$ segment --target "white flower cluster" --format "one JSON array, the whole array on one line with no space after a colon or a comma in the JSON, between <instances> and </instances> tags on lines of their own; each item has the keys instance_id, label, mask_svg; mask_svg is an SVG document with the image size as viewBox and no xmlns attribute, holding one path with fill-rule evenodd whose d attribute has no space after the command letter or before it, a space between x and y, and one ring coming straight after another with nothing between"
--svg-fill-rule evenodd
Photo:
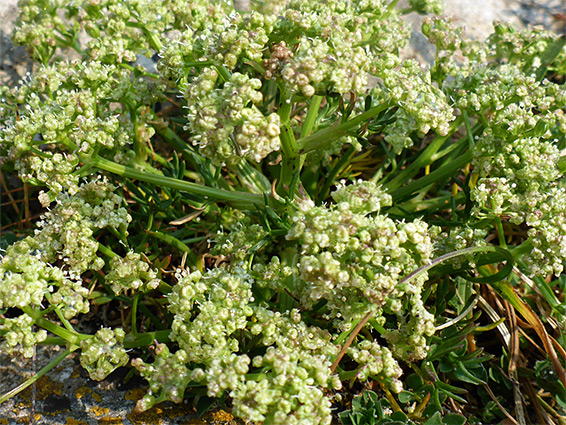
<instances>
[{"instance_id":1,"label":"white flower cluster","mask_svg":"<svg viewBox=\"0 0 566 425\"><path fill-rule=\"evenodd\" d=\"M369 0L357 2L332 1L321 3L293 1L278 9L277 14L262 14L254 11L248 14L231 13L221 20L211 17L208 26L191 25L187 31L171 43L166 44L161 53L164 62L159 67L164 77L179 81L200 61L211 61L216 65L240 71L242 61L248 61L262 67L266 78L283 82L288 92L310 97L317 93L333 92L342 94L350 92L363 93L367 88L367 75L384 54L393 54L408 42L409 33L408 28L398 15L390 10L384 0ZM283 40L270 45L272 39Z\"/></svg>"},{"instance_id":2,"label":"white flower cluster","mask_svg":"<svg viewBox=\"0 0 566 425\"><path fill-rule=\"evenodd\" d=\"M169 309L174 315L171 338L179 343L179 349L173 355L163 346L159 346L155 363L147 364L140 359L133 360L133 364L150 383L150 391L140 402L138 409L143 410L164 399L180 401L186 386L191 380L207 385L209 396L219 396L228 390L233 401L235 413L249 420L277 424L300 424L307 420L314 424L330 424L330 402L323 393L323 388L340 388L340 382L330 371L331 361L340 348L331 343L331 336L327 331L305 325L297 309L283 314L255 304L252 292L253 279L241 265L235 265L228 269L223 268L211 270L206 273L178 271L178 282L169 297ZM253 357L240 353L246 348L241 345L254 342L267 348L264 354ZM247 375L254 369L258 374ZM188 365L196 365L191 370Z\"/></svg>"},{"instance_id":3,"label":"white flower cluster","mask_svg":"<svg viewBox=\"0 0 566 425\"><path fill-rule=\"evenodd\" d=\"M478 209L478 215L482 210L498 216L505 214L510 216L512 222L516 224L522 223L533 208L540 204L546 197L547 189L550 183L556 180L559 176L557 164L560 154L556 146L551 142L536 137L507 140L495 137L486 132L478 142L475 153L474 170L480 177L471 195Z\"/></svg>"},{"instance_id":4,"label":"white flower cluster","mask_svg":"<svg viewBox=\"0 0 566 425\"><path fill-rule=\"evenodd\" d=\"M350 350L360 362L356 369L361 379L373 374L379 375L394 388L399 389L400 369L395 360L384 360L394 358L412 361L424 358L428 350L426 338L434 333L434 316L427 312L421 297L422 287L427 278L426 273L400 285L401 279L420 266L428 263L432 258L437 231L420 220L409 222L398 222L378 213L381 207L391 202L391 198L373 183L360 181L347 186L341 185L333 195L337 203L328 207L316 207L304 201L293 218L294 226L287 235L288 240L298 239L299 244L298 275L287 288L301 303L305 308L309 308L319 301L324 300L328 319L332 319L336 328L347 331L368 312L375 312L375 319L385 330L381 336L388 342L389 348L362 345ZM283 283L266 283L274 288ZM259 270L264 274L268 269Z\"/></svg>"},{"instance_id":5,"label":"white flower cluster","mask_svg":"<svg viewBox=\"0 0 566 425\"><path fill-rule=\"evenodd\" d=\"M125 231L131 219L126 209L120 206L123 200L118 194L114 193L115 187L106 181L94 180L80 186L77 193L71 196L63 194L58 197L56 206L42 216L42 220L37 223L38 227L34 239L42 259L47 262L53 262L60 259L68 266L71 271L79 275L88 269L99 270L104 266L104 261L97 255L98 243L93 236L95 231L107 227Z\"/></svg>"},{"instance_id":6,"label":"white flower cluster","mask_svg":"<svg viewBox=\"0 0 566 425\"><path fill-rule=\"evenodd\" d=\"M54 200L57 194L67 191L70 194L75 194L79 186L79 176L74 173L79 163L78 157L73 154L67 154L55 153L52 157L42 158L35 156L26 156L15 160L15 167L21 179L25 182L30 182L35 185L45 185L49 190L48 194L43 193L39 201L45 206Z\"/></svg>"},{"instance_id":7,"label":"white flower cluster","mask_svg":"<svg viewBox=\"0 0 566 425\"><path fill-rule=\"evenodd\" d=\"M40 306L46 294L53 291L53 286L64 287L68 286L73 287L73 283L67 278L62 270L49 264L42 260L40 255L33 255L37 252L38 244L33 238L28 237L8 247L0 263L0 308L7 308L11 307L22 308L29 306Z\"/></svg>"},{"instance_id":8,"label":"white flower cluster","mask_svg":"<svg viewBox=\"0 0 566 425\"><path fill-rule=\"evenodd\" d=\"M111 287L113 292L118 295L130 289L143 291L143 292L157 288L161 282L157 277L157 273L151 269L148 263L142 259L140 254L130 251L123 257L115 257L110 260L110 271L105 277L105 281Z\"/></svg>"},{"instance_id":9,"label":"white flower cluster","mask_svg":"<svg viewBox=\"0 0 566 425\"><path fill-rule=\"evenodd\" d=\"M564 88L545 80L539 83L534 75L527 75L515 65L503 65L496 70L487 69L484 65L472 63L467 72L446 84L459 108L484 117L486 126L481 135L476 137L473 165L477 181L472 187L471 198L475 203L472 213L479 218L503 217L515 225L528 225L527 233L534 247L523 259L529 264L531 275L561 274L566 258L562 240L565 234L561 220L562 189L555 188L557 180L561 178L559 167L560 153L558 141L566 134L566 120L563 108L566 97Z\"/></svg>"},{"instance_id":10,"label":"white flower cluster","mask_svg":"<svg viewBox=\"0 0 566 425\"><path fill-rule=\"evenodd\" d=\"M389 206L392 204L392 197L384 191L380 190L373 181L365 181L360 179L350 184L346 184L346 180L341 180L332 194L332 197L336 203L348 202L350 210L354 213L363 215L380 211L382 207Z\"/></svg>"},{"instance_id":11,"label":"white flower cluster","mask_svg":"<svg viewBox=\"0 0 566 425\"><path fill-rule=\"evenodd\" d=\"M266 15L253 11L248 14L232 13L216 25L211 25L204 29L199 35L197 43L202 45L197 46L207 60L212 60L216 64L223 66L230 70L234 69L238 63L239 59L243 58L257 62L260 62L277 18L275 15Z\"/></svg>"},{"instance_id":12,"label":"white flower cluster","mask_svg":"<svg viewBox=\"0 0 566 425\"><path fill-rule=\"evenodd\" d=\"M96 230L109 226L125 231L128 223L131 219L124 208L118 207L123 200L113 192L115 188L105 181L94 181L80 186L77 193L71 196L60 196L55 207L44 216L35 235L17 242L8 248L0 263L0 308L23 308L42 305L44 298L68 320L78 315L89 312L88 289L82 286L82 281L79 276L88 269L98 270L104 266L104 261L97 256L98 244L93 235ZM31 334L30 325L21 329L25 334L24 354L30 354ZM8 321L1 325L13 332L16 325L27 323L28 319L23 317L14 322ZM60 259L66 265L61 268L53 265Z\"/></svg>"},{"instance_id":13,"label":"white flower cluster","mask_svg":"<svg viewBox=\"0 0 566 425\"><path fill-rule=\"evenodd\" d=\"M98 62L83 63L79 62L69 63L61 62L51 66L40 68L30 80L11 90L0 103L0 120L4 125L0 133L0 149L6 152L9 159L14 161L21 177L38 185L45 185L52 191L51 198L65 190L72 194L77 191L78 177L74 173L79 164L79 155L82 160L99 152L114 152L135 140L146 142L153 134L153 129L145 122L152 119L152 115L137 114L133 124L118 106L119 101L134 109L154 103L160 98L161 89L142 80L131 81L130 73L111 65L104 65ZM19 108L18 103L26 106Z\"/></svg>"},{"instance_id":14,"label":"white flower cluster","mask_svg":"<svg viewBox=\"0 0 566 425\"><path fill-rule=\"evenodd\" d=\"M532 275L546 276L550 274L561 275L564 270L566 258L566 189L562 187L558 188L557 187L548 189L543 200L537 207L531 210L525 220L526 224L530 226L528 234L532 241L533 247L529 253L523 257L528 269Z\"/></svg>"},{"instance_id":15,"label":"white flower cluster","mask_svg":"<svg viewBox=\"0 0 566 425\"><path fill-rule=\"evenodd\" d=\"M242 157L259 162L271 152L279 150L280 144L280 118L275 112L266 116L254 105L261 103L263 96L259 90L261 86L261 81L239 73L233 73L228 81L221 88L217 88L218 72L213 68L206 68L196 79L187 85L184 96L187 102L189 124L188 128L193 132L193 139L198 146L201 153L218 164L238 162Z\"/></svg>"},{"instance_id":16,"label":"white flower cluster","mask_svg":"<svg viewBox=\"0 0 566 425\"><path fill-rule=\"evenodd\" d=\"M515 64L520 68L527 70L533 70L539 67L543 56L548 47L556 40L556 33L547 30L542 26L532 26L527 29L515 28L512 23L498 22L494 24L494 31L481 47L485 50L485 56L499 57L504 62L510 62ZM556 58L549 67L550 73L554 70L561 72L566 68L566 49L561 49Z\"/></svg>"},{"instance_id":17,"label":"white flower cluster","mask_svg":"<svg viewBox=\"0 0 566 425\"><path fill-rule=\"evenodd\" d=\"M210 252L214 255L230 256L233 263L242 261L249 256L251 249L257 246L260 241L267 236L267 232L259 225L250 223L250 220L243 220L243 222L237 223L236 228L228 233L219 231L214 239L215 245Z\"/></svg>"},{"instance_id":18,"label":"white flower cluster","mask_svg":"<svg viewBox=\"0 0 566 425\"><path fill-rule=\"evenodd\" d=\"M292 292L305 307L310 307L319 300L326 299L330 317L340 319L341 326L346 327L354 320L360 320L368 311L384 309L401 315L402 298L408 295L415 304L420 296L421 287L427 276L423 274L401 288L398 284L401 278L420 266L428 263L432 257L434 232L421 219L410 222L396 222L384 215L371 213L379 211L381 201L388 202L389 198L380 188L369 182L351 184L352 188L339 188L337 196L342 202L326 207L316 207L305 202L293 217L294 226L287 235L288 241L297 239L300 244L299 277ZM373 208L371 202L361 207L368 198L373 200Z\"/></svg>"},{"instance_id":19,"label":"white flower cluster","mask_svg":"<svg viewBox=\"0 0 566 425\"><path fill-rule=\"evenodd\" d=\"M330 342L331 336L326 330L307 326L302 320L300 313L296 309L284 314L265 309L257 308L254 317L257 321L250 329L252 335L262 335L262 345L267 346L266 354L255 356L252 360L253 367L267 374L262 380L249 380L231 392L235 405L235 413L256 422L279 424L299 424L307 422L314 424L329 424L331 420L330 402L323 391L327 388L338 389L342 386L339 378L330 371L331 361L338 351L338 347Z\"/></svg>"},{"instance_id":20,"label":"white flower cluster","mask_svg":"<svg viewBox=\"0 0 566 425\"><path fill-rule=\"evenodd\" d=\"M348 355L357 363L361 366L355 377L363 382L371 376L378 376L382 377L384 382L387 382L394 392L399 393L403 388L402 384L399 380L402 374L402 370L388 348L382 346L376 341L371 341L363 339L355 345L348 348Z\"/></svg>"},{"instance_id":21,"label":"white flower cluster","mask_svg":"<svg viewBox=\"0 0 566 425\"><path fill-rule=\"evenodd\" d=\"M404 148L412 146L412 140L407 136L414 130L421 137L432 129L441 135L447 135L450 124L455 118L452 107L448 104L446 96L439 88L432 84L430 70L424 70L415 60L407 60L399 67L382 67L375 72L382 80L383 82L370 91L380 100L389 99L399 106L394 124L385 129L386 139L398 153Z\"/></svg>"},{"instance_id":22,"label":"white flower cluster","mask_svg":"<svg viewBox=\"0 0 566 425\"><path fill-rule=\"evenodd\" d=\"M3 341L0 345L0 350L9 354L16 352L21 352L24 357L31 358L35 353L35 345L46 340L47 332L42 329L36 332L32 330L34 323L33 319L25 313L15 318L5 318L0 321L0 331L3 335Z\"/></svg>"},{"instance_id":23,"label":"white flower cluster","mask_svg":"<svg viewBox=\"0 0 566 425\"><path fill-rule=\"evenodd\" d=\"M290 92L298 92L307 97L312 97L315 93L336 92L342 94L350 92L363 93L367 88L367 75L377 57L394 51L408 42L408 31L397 15L389 12L386 1L378 0L350 2L335 1L325 2L309 2L291 1L285 10L280 11L284 18L274 27L274 33L288 35L284 40L292 40L288 45L283 42L272 46L268 57L264 59L263 65L268 71L265 77L276 76L282 79Z\"/></svg>"},{"instance_id":24,"label":"white flower cluster","mask_svg":"<svg viewBox=\"0 0 566 425\"><path fill-rule=\"evenodd\" d=\"M107 328L101 328L90 338L81 341L81 353L80 360L81 366L87 370L91 379L98 381L105 379L109 374L119 367L124 366L129 363L129 357L123 346L123 342L125 335L124 329L118 328L113 329Z\"/></svg>"},{"instance_id":25,"label":"white flower cluster","mask_svg":"<svg viewBox=\"0 0 566 425\"><path fill-rule=\"evenodd\" d=\"M149 383L149 388L147 393L137 403L136 410L141 411L146 411L156 404L168 400L177 403L181 403L187 386L194 377L190 369L187 368L187 354L183 349L179 349L173 355L165 344L158 344L155 349L155 359L153 363L146 363L140 358L133 359L131 363Z\"/></svg>"}]
</instances>

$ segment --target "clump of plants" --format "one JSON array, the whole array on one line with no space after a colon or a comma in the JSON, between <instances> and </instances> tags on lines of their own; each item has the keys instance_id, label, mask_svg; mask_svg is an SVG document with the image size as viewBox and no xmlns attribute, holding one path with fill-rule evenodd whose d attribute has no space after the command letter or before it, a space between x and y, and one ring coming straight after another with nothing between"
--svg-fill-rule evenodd
<instances>
[{"instance_id":1,"label":"clump of plants","mask_svg":"<svg viewBox=\"0 0 566 425\"><path fill-rule=\"evenodd\" d=\"M75 351L92 379L102 380L119 367L129 367L148 381L149 388L136 407L140 412L164 401L180 402L196 395L225 399L235 415L256 424L330 424L333 417L358 424L497 422L506 417L517 423L565 420L564 262L566 258L566 131L566 39L536 28L524 32L499 23L485 42L472 41L442 16L426 18L421 31L437 49L434 64L426 65L399 56L410 36L404 13L441 13L437 0L410 0L408 10L397 7L397 0L252 2L251 10L236 10L226 1L148 0L23 0L12 40L25 46L38 65L18 86L1 88L0 143L4 176L19 175L26 191L8 191L1 219L12 232L4 234L0 271L0 332L2 350L31 357L38 344L57 344L66 348L41 374ZM15 227L29 221L25 206L36 198L44 212L32 225ZM88 320L98 331L84 334L76 324ZM5 401L38 377L0 398ZM109 310L119 311L119 320L108 319Z\"/></svg>"}]
</instances>

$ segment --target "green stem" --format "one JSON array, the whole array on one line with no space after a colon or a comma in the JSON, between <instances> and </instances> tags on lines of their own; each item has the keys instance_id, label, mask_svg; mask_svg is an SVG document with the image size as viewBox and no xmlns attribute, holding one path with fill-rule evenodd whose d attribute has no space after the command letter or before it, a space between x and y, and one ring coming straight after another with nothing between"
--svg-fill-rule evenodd
<instances>
[{"instance_id":1,"label":"green stem","mask_svg":"<svg viewBox=\"0 0 566 425\"><path fill-rule=\"evenodd\" d=\"M220 77L224 82L229 81L231 76L230 73L226 67L217 65L216 68Z\"/></svg>"},{"instance_id":2,"label":"green stem","mask_svg":"<svg viewBox=\"0 0 566 425\"><path fill-rule=\"evenodd\" d=\"M233 203L245 208L254 209L259 205L265 205L265 200L264 196L256 194L212 188L198 184L185 181L170 177L146 173L137 170L133 168L110 161L100 157L97 157L92 160L93 166L101 169L121 176L138 180L158 186L163 186L197 195L203 196L205 199L212 198L218 201L223 201Z\"/></svg>"},{"instance_id":3,"label":"green stem","mask_svg":"<svg viewBox=\"0 0 566 425\"><path fill-rule=\"evenodd\" d=\"M33 310L30 306L22 307L22 311L33 319L35 324L36 325L64 339L66 341L74 346L79 346L82 339L86 338L82 335L68 330L50 321L45 319L41 315L43 314L38 310Z\"/></svg>"},{"instance_id":4,"label":"green stem","mask_svg":"<svg viewBox=\"0 0 566 425\"><path fill-rule=\"evenodd\" d=\"M455 160L447 164L427 175L411 183L406 186L392 192L391 195L395 201L399 201L424 188L434 183L439 180L453 176L456 171L461 169L473 159L473 151L469 151Z\"/></svg>"},{"instance_id":5,"label":"green stem","mask_svg":"<svg viewBox=\"0 0 566 425\"><path fill-rule=\"evenodd\" d=\"M61 322L68 331L74 334L76 332L69 321L65 318L59 309L52 304L51 303L51 294L46 294L46 298L48 302L52 305L53 309L53 310L56 314Z\"/></svg>"},{"instance_id":6,"label":"green stem","mask_svg":"<svg viewBox=\"0 0 566 425\"><path fill-rule=\"evenodd\" d=\"M137 329L137 310L139 299L140 293L136 292L133 298L131 317L131 330L133 337L137 337L138 334Z\"/></svg>"},{"instance_id":7,"label":"green stem","mask_svg":"<svg viewBox=\"0 0 566 425\"><path fill-rule=\"evenodd\" d=\"M290 124L290 120L292 108L292 96L285 91L284 88L280 87L280 104L278 112L281 120L281 132L280 137L282 154L283 158L281 165L280 176L278 187L281 191L287 185L290 197L294 197L294 193L298 182L298 175L300 171L301 162L295 137L293 128Z\"/></svg>"},{"instance_id":8,"label":"green stem","mask_svg":"<svg viewBox=\"0 0 566 425\"><path fill-rule=\"evenodd\" d=\"M323 97L319 95L314 95L311 99L308 111L304 121L302 125L300 134L300 138L304 138L308 136L312 131L316 122L316 119L320 110L320 107Z\"/></svg>"},{"instance_id":9,"label":"green stem","mask_svg":"<svg viewBox=\"0 0 566 425\"><path fill-rule=\"evenodd\" d=\"M495 217L495 224L497 232L500 245L503 248L507 248L507 244L506 244L504 231L502 221L500 217Z\"/></svg>"},{"instance_id":10,"label":"green stem","mask_svg":"<svg viewBox=\"0 0 566 425\"><path fill-rule=\"evenodd\" d=\"M119 255L113 252L111 249L100 243L98 243L98 250L104 255L112 259L118 257L119 257Z\"/></svg>"},{"instance_id":11,"label":"green stem","mask_svg":"<svg viewBox=\"0 0 566 425\"><path fill-rule=\"evenodd\" d=\"M460 126L462 124L463 118L459 116L451 125L447 135L445 136L437 136L422 152L417 159L395 177L395 178L385 185L387 190L391 192L399 188L417 174L421 168L425 167L433 162L433 157L444 144Z\"/></svg>"},{"instance_id":12,"label":"green stem","mask_svg":"<svg viewBox=\"0 0 566 425\"><path fill-rule=\"evenodd\" d=\"M156 80L160 78L159 74L152 73L148 71L141 67L138 67L138 68L123 62L118 65L122 68L128 70L133 73L141 74L142 75Z\"/></svg>"},{"instance_id":13,"label":"green stem","mask_svg":"<svg viewBox=\"0 0 566 425\"><path fill-rule=\"evenodd\" d=\"M553 310L559 310L559 308L562 304L550 286L543 278L537 276L532 278L532 279L536 284L538 288L541 292L546 301ZM529 270L523 260L515 258L516 263L524 270ZM511 253L515 256L515 250Z\"/></svg>"},{"instance_id":14,"label":"green stem","mask_svg":"<svg viewBox=\"0 0 566 425\"><path fill-rule=\"evenodd\" d=\"M321 130L309 136L301 138L297 141L297 146L301 154L307 153L311 151L323 148L330 144L337 139L349 133L349 131L394 105L393 101L387 101L363 113L343 124L336 124L330 127Z\"/></svg>"},{"instance_id":15,"label":"green stem","mask_svg":"<svg viewBox=\"0 0 566 425\"><path fill-rule=\"evenodd\" d=\"M394 8L397 4L399 0L394 0L388 5L387 9L389 13L393 11Z\"/></svg>"},{"instance_id":16,"label":"green stem","mask_svg":"<svg viewBox=\"0 0 566 425\"><path fill-rule=\"evenodd\" d=\"M141 30L148 39L151 46L156 52L160 52L162 50L163 46L160 40L158 39L156 34L151 32L142 24L138 22L129 21L126 25Z\"/></svg>"},{"instance_id":17,"label":"green stem","mask_svg":"<svg viewBox=\"0 0 566 425\"><path fill-rule=\"evenodd\" d=\"M468 138L469 145L469 149L473 149L475 145L473 135L477 129L472 130L467 112L464 110L462 110L462 115L464 120L464 124L466 129L466 134Z\"/></svg>"},{"instance_id":18,"label":"green stem","mask_svg":"<svg viewBox=\"0 0 566 425\"><path fill-rule=\"evenodd\" d=\"M154 237L172 246L178 250L184 253L186 252L191 265L196 265L196 257L188 246L178 239L171 235L162 233L163 232L146 230L149 235Z\"/></svg>"},{"instance_id":19,"label":"green stem","mask_svg":"<svg viewBox=\"0 0 566 425\"><path fill-rule=\"evenodd\" d=\"M142 347L146 347L152 344L156 341L160 343L165 343L171 341L169 337L171 330L167 329L168 330L163 330L138 334L135 337L131 334L126 335L124 342L124 348L129 349Z\"/></svg>"},{"instance_id":20,"label":"green stem","mask_svg":"<svg viewBox=\"0 0 566 425\"><path fill-rule=\"evenodd\" d=\"M18 386L0 397L0 404L4 402L13 397L39 380L43 376L57 365L79 347L75 347L71 349L67 349L54 358L52 361L38 372Z\"/></svg>"}]
</instances>

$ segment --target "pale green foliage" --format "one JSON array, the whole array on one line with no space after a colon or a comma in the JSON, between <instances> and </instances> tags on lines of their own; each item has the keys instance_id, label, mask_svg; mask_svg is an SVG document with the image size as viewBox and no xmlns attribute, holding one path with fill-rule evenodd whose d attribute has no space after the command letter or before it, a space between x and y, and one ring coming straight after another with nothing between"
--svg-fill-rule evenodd
<instances>
[{"instance_id":1,"label":"pale green foliage","mask_svg":"<svg viewBox=\"0 0 566 425\"><path fill-rule=\"evenodd\" d=\"M415 60L407 60L398 68L388 67L378 70L377 74L384 82L371 90L379 98L390 99L401 108L398 113L401 123L392 125L393 135L386 135L386 140L391 144L396 152L412 145L412 141L408 138L403 139L402 134L406 137L412 130L416 130L418 134L423 135L433 129L439 134L444 135L448 133L450 122L455 119L452 107L449 105L445 94L431 83L430 71L423 69ZM399 126L409 121L409 127L404 130ZM401 141L399 136L401 132Z\"/></svg>"},{"instance_id":2,"label":"pale green foliage","mask_svg":"<svg viewBox=\"0 0 566 425\"><path fill-rule=\"evenodd\" d=\"M9 247L3 256L0 265L0 308L11 307L21 308L27 306L40 306L45 294L52 291L54 284L63 286L69 284L62 270L45 263L41 260L39 255L33 255L37 247L37 243L31 238L27 238Z\"/></svg>"},{"instance_id":3,"label":"pale green foliage","mask_svg":"<svg viewBox=\"0 0 566 425\"><path fill-rule=\"evenodd\" d=\"M82 366L98 381L130 360L125 347L152 348L131 363L149 383L149 391L136 406L141 412L165 400L181 403L193 385L211 397L228 397L236 415L252 422L270 424L331 424L332 394L346 383L374 381L395 394L403 390L403 370L425 358L437 345L433 312L452 315L454 303L439 299L438 287L458 283L449 273L473 274L477 252L441 266L450 272L430 276L421 269L438 263L438 256L466 248L498 244L511 252L521 270L541 279L562 273L566 254L566 191L563 187L566 91L563 85L542 78L565 65L566 53L559 51L551 65L546 57L555 40L541 29L523 32L499 23L485 43L470 40L447 18L426 19L421 30L436 47L436 62L428 69L413 60L402 60L398 52L409 42L409 26L400 18L404 12L440 13L438 0L409 0L409 8L400 12L387 0L280 1L240 14L226 1L148 0L24 0L13 40L24 45L43 64L17 87L0 89L0 152L25 182L47 188L38 195L45 212L34 234L7 247L0 263L0 330L3 351L33 355L35 344L45 342L47 330L73 348L80 345ZM91 336L74 329L74 318L89 312L91 302L129 309L121 328L104 327ZM54 61L57 48L73 48L81 59L72 62ZM343 349L350 331L369 317L348 347ZM92 176L110 172L114 182ZM82 30L90 36L82 47Z\"/></svg>"},{"instance_id":4,"label":"pale green foliage","mask_svg":"<svg viewBox=\"0 0 566 425\"><path fill-rule=\"evenodd\" d=\"M0 149L6 152L9 159L14 160L21 178L34 184L45 184L52 192L48 195L52 201L62 190L74 194L78 189L78 177L74 172L79 166L78 154L87 157L101 151L114 152L135 140L142 142L148 140L154 133L153 127L145 129L147 123L141 118L133 123L123 114L124 110L116 109L116 102L125 101L137 106L153 103L161 98L161 86L142 81L132 81L128 72L113 65L105 65L99 62L61 62L54 65L40 68L31 78L18 87L12 89L0 103L0 120L5 126L0 136ZM43 145L59 151L45 149L40 156L34 150ZM25 104L20 109L17 104Z\"/></svg>"},{"instance_id":5,"label":"pale green foliage","mask_svg":"<svg viewBox=\"0 0 566 425\"><path fill-rule=\"evenodd\" d=\"M267 236L267 232L259 225L255 224L251 224L250 220L243 220L235 225L235 229L227 233L219 231L214 240L215 244L211 251L213 255L229 256L234 262L243 261L251 253L251 249L259 246L260 242Z\"/></svg>"},{"instance_id":6,"label":"pale green foliage","mask_svg":"<svg viewBox=\"0 0 566 425\"><path fill-rule=\"evenodd\" d=\"M145 411L155 404L163 401L168 400L178 403L182 402L184 393L187 385L196 376L186 367L187 357L187 353L182 349L177 350L174 354L171 354L166 344L158 344L155 349L155 358L153 363L144 363L142 359L138 358L132 360L131 364L140 372L141 376L148 380L150 386L149 390L142 399L138 400L136 407L139 411Z\"/></svg>"},{"instance_id":7,"label":"pale green foliage","mask_svg":"<svg viewBox=\"0 0 566 425\"><path fill-rule=\"evenodd\" d=\"M62 193L57 200L56 206L50 211L46 213L38 223L38 229L34 238L42 258L49 262L62 259L72 272L79 274L89 269L98 270L104 266L104 260L97 256L98 244L93 235L98 230L108 227L125 232L131 219L126 209L120 206L123 200L119 195L113 192L115 188L105 180L95 180L80 186L77 193L71 196Z\"/></svg>"},{"instance_id":8,"label":"pale green foliage","mask_svg":"<svg viewBox=\"0 0 566 425\"><path fill-rule=\"evenodd\" d=\"M70 319L78 315L89 312L88 289L82 286L82 281L79 276L87 270L99 270L105 265L104 260L97 255L98 244L93 235L97 230L110 227L124 232L131 218L125 209L119 206L122 202L122 197L112 192L115 188L105 181L96 180L80 186L77 193L71 196L62 193L55 206L43 216L33 237L29 237L18 242L8 248L0 263L0 308L11 307L41 306L45 296L48 296L48 302L59 310L66 319Z\"/></svg>"}]
</instances>

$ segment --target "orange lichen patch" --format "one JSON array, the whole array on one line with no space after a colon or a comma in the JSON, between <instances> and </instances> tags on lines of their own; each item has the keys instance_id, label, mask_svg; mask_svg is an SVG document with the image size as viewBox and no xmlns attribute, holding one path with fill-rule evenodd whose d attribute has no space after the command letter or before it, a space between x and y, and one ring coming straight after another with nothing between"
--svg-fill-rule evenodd
<instances>
[{"instance_id":1,"label":"orange lichen patch","mask_svg":"<svg viewBox=\"0 0 566 425\"><path fill-rule=\"evenodd\" d=\"M98 419L98 424L101 425L123 425L123 420L119 417L106 417L104 418Z\"/></svg>"},{"instance_id":2,"label":"orange lichen patch","mask_svg":"<svg viewBox=\"0 0 566 425\"><path fill-rule=\"evenodd\" d=\"M186 425L203 425L208 424L208 422L203 420L204 419L197 418L196 419L192 419L187 422Z\"/></svg>"},{"instance_id":3,"label":"orange lichen patch","mask_svg":"<svg viewBox=\"0 0 566 425\"><path fill-rule=\"evenodd\" d=\"M164 403L159 406L155 406L147 411L140 413L136 413L134 410L126 416L135 424L161 424L163 418L175 419L184 416L194 416L194 412L192 408L185 404ZM175 423L182 423L177 420Z\"/></svg>"},{"instance_id":4,"label":"orange lichen patch","mask_svg":"<svg viewBox=\"0 0 566 425\"><path fill-rule=\"evenodd\" d=\"M130 413L125 416L134 424L145 424L160 425L163 423L162 419L159 414L157 414L153 408L147 411L142 413Z\"/></svg>"},{"instance_id":5,"label":"orange lichen patch","mask_svg":"<svg viewBox=\"0 0 566 425\"><path fill-rule=\"evenodd\" d=\"M140 388L136 388L131 390L126 393L125 398L127 400L131 400L136 401L140 399L145 395L146 391L146 389Z\"/></svg>"},{"instance_id":6,"label":"orange lichen patch","mask_svg":"<svg viewBox=\"0 0 566 425\"><path fill-rule=\"evenodd\" d=\"M102 397L97 393L93 392L92 395L93 399L98 402L101 402L102 401Z\"/></svg>"},{"instance_id":7,"label":"orange lichen patch","mask_svg":"<svg viewBox=\"0 0 566 425\"><path fill-rule=\"evenodd\" d=\"M53 395L61 395L62 393L63 384L60 382L51 380L48 376L43 376L37 380L35 384L29 387L22 391L19 395L20 398L26 401L30 401L32 397L35 397L35 400L45 400L48 396ZM35 386L35 394L33 388Z\"/></svg>"},{"instance_id":8,"label":"orange lichen patch","mask_svg":"<svg viewBox=\"0 0 566 425\"><path fill-rule=\"evenodd\" d=\"M212 412L210 416L211 416L214 421L226 422L230 423L234 420L234 416L231 414L222 410L220 410L216 412Z\"/></svg>"},{"instance_id":9,"label":"orange lichen patch","mask_svg":"<svg viewBox=\"0 0 566 425\"><path fill-rule=\"evenodd\" d=\"M34 421L39 421L41 418L41 414L37 413L35 413L34 416Z\"/></svg>"},{"instance_id":10,"label":"orange lichen patch","mask_svg":"<svg viewBox=\"0 0 566 425\"><path fill-rule=\"evenodd\" d=\"M80 366L77 366L73 371L70 376L70 378L75 379L80 377L80 370L81 370Z\"/></svg>"},{"instance_id":11,"label":"orange lichen patch","mask_svg":"<svg viewBox=\"0 0 566 425\"><path fill-rule=\"evenodd\" d=\"M75 420L74 418L68 417L66 421L65 425L88 425L88 423L81 420Z\"/></svg>"},{"instance_id":12,"label":"orange lichen patch","mask_svg":"<svg viewBox=\"0 0 566 425\"><path fill-rule=\"evenodd\" d=\"M102 416L108 414L110 410L109 408L103 408L98 406L94 406L89 410L95 414L95 416Z\"/></svg>"},{"instance_id":13,"label":"orange lichen patch","mask_svg":"<svg viewBox=\"0 0 566 425\"><path fill-rule=\"evenodd\" d=\"M84 395L92 393L92 389L86 386L82 386L78 388L77 388L75 392L75 395L77 399L81 399Z\"/></svg>"}]
</instances>

